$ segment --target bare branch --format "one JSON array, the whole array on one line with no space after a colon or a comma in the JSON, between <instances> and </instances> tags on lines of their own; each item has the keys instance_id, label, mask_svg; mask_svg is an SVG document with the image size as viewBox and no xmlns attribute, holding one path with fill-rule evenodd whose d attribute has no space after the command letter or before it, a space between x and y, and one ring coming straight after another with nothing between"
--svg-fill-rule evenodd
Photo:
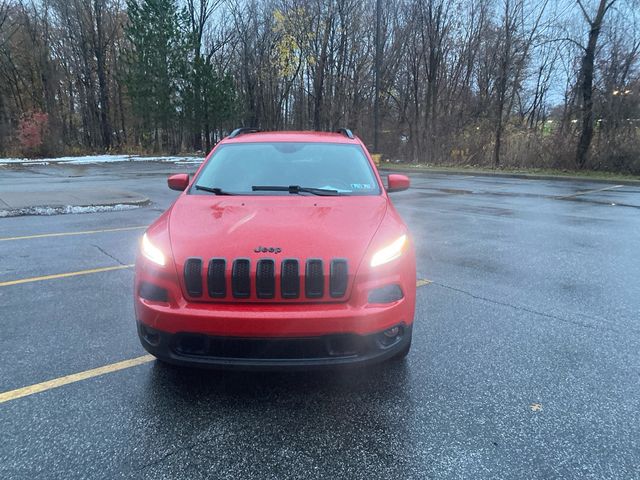
<instances>
[{"instance_id":1,"label":"bare branch","mask_svg":"<svg viewBox=\"0 0 640 480\"><path fill-rule=\"evenodd\" d=\"M593 23L582 2L580 1L582 0L576 0L577 3L581 10L584 17L588 24L592 25Z\"/></svg>"}]
</instances>

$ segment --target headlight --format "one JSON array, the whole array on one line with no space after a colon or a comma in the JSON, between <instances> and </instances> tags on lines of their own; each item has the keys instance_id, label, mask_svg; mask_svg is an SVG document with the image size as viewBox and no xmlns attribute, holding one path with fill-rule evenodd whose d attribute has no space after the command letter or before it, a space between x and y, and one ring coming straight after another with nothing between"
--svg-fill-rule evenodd
<instances>
[{"instance_id":1,"label":"headlight","mask_svg":"<svg viewBox=\"0 0 640 480\"><path fill-rule=\"evenodd\" d=\"M404 251L405 246L407 241L407 235L403 235L389 245L379 250L372 256L371 263L371 267L375 267L389 262L401 256Z\"/></svg>"},{"instance_id":2,"label":"headlight","mask_svg":"<svg viewBox=\"0 0 640 480\"><path fill-rule=\"evenodd\" d=\"M165 266L165 256L159 248L152 244L145 233L143 236L141 244L141 251L144 256L149 260L161 266Z\"/></svg>"}]
</instances>

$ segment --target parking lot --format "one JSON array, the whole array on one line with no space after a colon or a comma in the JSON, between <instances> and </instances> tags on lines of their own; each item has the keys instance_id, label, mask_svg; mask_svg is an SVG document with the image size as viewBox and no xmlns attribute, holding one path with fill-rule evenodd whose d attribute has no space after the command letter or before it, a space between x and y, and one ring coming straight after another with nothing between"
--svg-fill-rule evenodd
<instances>
[{"instance_id":1,"label":"parking lot","mask_svg":"<svg viewBox=\"0 0 640 480\"><path fill-rule=\"evenodd\" d=\"M0 170L0 190L25 190L113 188L143 194L151 204L130 210L83 214L0 217L0 479L106 478L592 478L640 478L640 187L587 181L537 180L472 175L412 174L412 189L392 196L415 237L419 283L413 347L407 360L364 370L305 373L233 373L169 368L146 357L135 332L132 283L137 242L147 226L178 196L166 187L166 175L196 168L168 163L131 162L100 165L6 167ZM34 395L19 389L44 383Z\"/></svg>"}]
</instances>

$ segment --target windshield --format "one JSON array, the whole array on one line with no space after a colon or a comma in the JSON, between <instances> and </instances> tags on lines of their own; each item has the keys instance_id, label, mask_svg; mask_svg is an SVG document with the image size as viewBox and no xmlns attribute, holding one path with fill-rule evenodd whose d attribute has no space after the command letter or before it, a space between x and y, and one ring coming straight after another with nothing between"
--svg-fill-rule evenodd
<instances>
[{"instance_id":1,"label":"windshield","mask_svg":"<svg viewBox=\"0 0 640 480\"><path fill-rule=\"evenodd\" d=\"M193 194L212 194L211 189L236 194L268 195L310 194L315 189L330 191L343 195L375 195L381 192L375 175L360 145L325 143L306 143L274 142L272 143L244 143L221 145L203 168L195 182L196 187L189 192ZM280 190L264 187L289 187L291 186L302 187L297 189L287 189Z\"/></svg>"}]
</instances>

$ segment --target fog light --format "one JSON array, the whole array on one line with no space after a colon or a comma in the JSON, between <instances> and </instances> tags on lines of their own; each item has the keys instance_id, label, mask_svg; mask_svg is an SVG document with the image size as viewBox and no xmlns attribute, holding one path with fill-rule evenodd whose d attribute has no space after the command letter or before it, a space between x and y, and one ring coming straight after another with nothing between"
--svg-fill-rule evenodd
<instances>
[{"instance_id":1,"label":"fog light","mask_svg":"<svg viewBox=\"0 0 640 480\"><path fill-rule=\"evenodd\" d=\"M400 330L398 326L396 326L386 330L383 332L386 337L392 339L398 336Z\"/></svg>"},{"instance_id":2,"label":"fog light","mask_svg":"<svg viewBox=\"0 0 640 480\"><path fill-rule=\"evenodd\" d=\"M402 338L404 331L403 325L398 325L393 327L389 328L378 334L378 341L381 347L385 348L393 345L399 342Z\"/></svg>"}]
</instances>

